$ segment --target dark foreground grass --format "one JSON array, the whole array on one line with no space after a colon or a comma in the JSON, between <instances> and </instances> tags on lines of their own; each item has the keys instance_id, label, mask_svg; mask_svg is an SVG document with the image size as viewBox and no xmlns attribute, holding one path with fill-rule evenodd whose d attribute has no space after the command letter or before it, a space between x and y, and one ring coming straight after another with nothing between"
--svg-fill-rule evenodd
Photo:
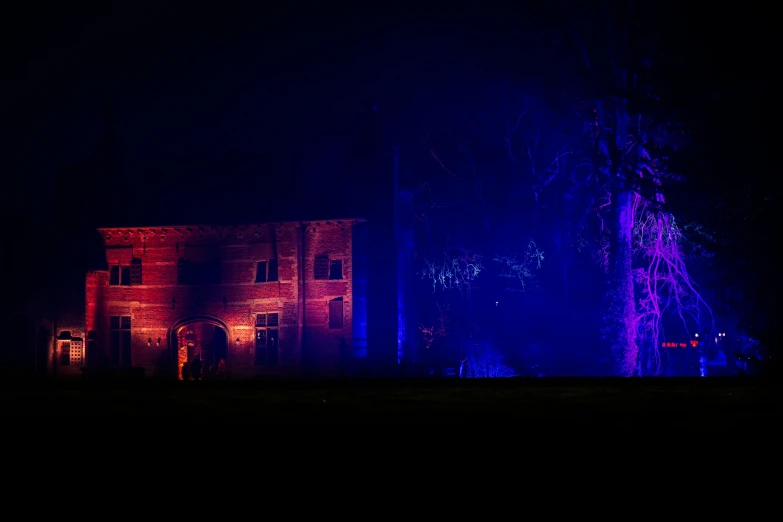
<instances>
[{"instance_id":1,"label":"dark foreground grass","mask_svg":"<svg viewBox=\"0 0 783 522\"><path fill-rule=\"evenodd\" d=\"M550 427L582 426L618 429L672 429L695 431L770 429L776 430L781 410L770 382L745 379L512 379L481 381L453 380L399 380L238 382L88 382L21 384L6 383L0 391L0 406L4 416L101 418L105 421L158 422L207 422L267 424L285 423L463 423L486 421L525 424L534 429Z\"/></svg>"}]
</instances>

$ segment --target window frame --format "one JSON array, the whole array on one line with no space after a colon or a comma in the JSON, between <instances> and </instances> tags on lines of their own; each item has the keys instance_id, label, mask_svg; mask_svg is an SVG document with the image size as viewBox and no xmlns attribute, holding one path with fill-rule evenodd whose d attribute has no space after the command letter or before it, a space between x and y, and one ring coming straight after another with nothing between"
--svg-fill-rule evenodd
<instances>
[{"instance_id":1,"label":"window frame","mask_svg":"<svg viewBox=\"0 0 783 522\"><path fill-rule=\"evenodd\" d=\"M330 258L328 255L321 254L314 257L313 266L313 280L320 281L329 280ZM321 276L319 269L319 265L325 260L325 272L323 277L319 277Z\"/></svg>"},{"instance_id":2,"label":"window frame","mask_svg":"<svg viewBox=\"0 0 783 522\"><path fill-rule=\"evenodd\" d=\"M270 258L268 259L261 259L256 261L255 274L254 284L258 284L276 282L280 282L279 271L279 260L276 258ZM264 268L265 272L264 276L264 280L260 281L258 276L259 274L259 264L264 263ZM276 264L275 265L275 272L276 278L273 280L270 279L270 272L272 263Z\"/></svg>"},{"instance_id":3,"label":"window frame","mask_svg":"<svg viewBox=\"0 0 783 522\"><path fill-rule=\"evenodd\" d=\"M109 315L110 351L110 357L113 363L114 352L113 339L115 332L118 337L117 356L117 365L120 367L132 367L132 318L131 314ZM112 319L117 317L117 327L112 326ZM125 319L127 317L127 327L124 327ZM128 359L126 362L126 354Z\"/></svg>"},{"instance_id":4,"label":"window frame","mask_svg":"<svg viewBox=\"0 0 783 522\"><path fill-rule=\"evenodd\" d=\"M279 350L280 320L280 312L276 311L258 312L255 314L254 347L254 367L274 368L279 366L279 361L280 355ZM274 352L275 356L273 362L270 356L270 348L269 343L270 335L270 331L276 332L274 336L276 343ZM259 353L259 332L264 331L264 344L263 348L264 352L263 361L260 360ZM270 326L270 316L275 316L275 324ZM259 318L264 316L263 325L259 325Z\"/></svg>"},{"instance_id":5,"label":"window frame","mask_svg":"<svg viewBox=\"0 0 783 522\"><path fill-rule=\"evenodd\" d=\"M345 264L346 258L342 256L337 256L333 257L327 254L322 254L314 256L313 267L313 279L319 281L345 281ZM333 266L336 262L340 264L340 278L333 278L332 275ZM325 274L321 274L319 270L319 264L325 262ZM318 277L322 275L326 277Z\"/></svg>"},{"instance_id":6,"label":"window frame","mask_svg":"<svg viewBox=\"0 0 783 522\"><path fill-rule=\"evenodd\" d=\"M139 258L133 258L129 263L115 262L109 263L109 286L138 286L143 284L142 260ZM114 275L113 273L116 268L117 275L116 283L114 282ZM134 266L139 267L134 271ZM137 279L136 283L133 279Z\"/></svg>"},{"instance_id":7,"label":"window frame","mask_svg":"<svg viewBox=\"0 0 783 522\"><path fill-rule=\"evenodd\" d=\"M329 257L329 275L328 280L335 281L341 281L345 280L344 268L345 266L344 259L340 257L333 258ZM332 268L335 263L339 263L340 269L340 278L332 278Z\"/></svg>"}]
</instances>

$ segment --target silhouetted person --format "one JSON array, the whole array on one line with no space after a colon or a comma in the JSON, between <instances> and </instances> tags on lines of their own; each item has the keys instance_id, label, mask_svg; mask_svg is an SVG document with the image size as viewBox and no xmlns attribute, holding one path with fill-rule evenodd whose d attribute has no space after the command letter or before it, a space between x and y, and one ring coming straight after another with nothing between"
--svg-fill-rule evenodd
<instances>
[{"instance_id":1,"label":"silhouetted person","mask_svg":"<svg viewBox=\"0 0 783 522\"><path fill-rule=\"evenodd\" d=\"M200 355L196 355L192 363L192 372L194 380L200 380L201 378L202 367L202 363Z\"/></svg>"},{"instance_id":2,"label":"silhouetted person","mask_svg":"<svg viewBox=\"0 0 783 522\"><path fill-rule=\"evenodd\" d=\"M182 379L185 380L190 380L191 374L190 368L190 364L186 362L182 364Z\"/></svg>"},{"instance_id":3,"label":"silhouetted person","mask_svg":"<svg viewBox=\"0 0 783 522\"><path fill-rule=\"evenodd\" d=\"M216 375L218 379L221 379L225 377L225 359L221 358L219 361L217 368Z\"/></svg>"}]
</instances>

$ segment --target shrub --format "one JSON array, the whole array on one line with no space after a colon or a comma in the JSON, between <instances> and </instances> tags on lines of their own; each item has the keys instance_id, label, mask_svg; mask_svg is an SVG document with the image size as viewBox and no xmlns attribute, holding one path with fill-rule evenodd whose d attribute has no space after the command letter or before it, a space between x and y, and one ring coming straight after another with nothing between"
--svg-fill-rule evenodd
<instances>
[{"instance_id":1,"label":"shrub","mask_svg":"<svg viewBox=\"0 0 783 522\"><path fill-rule=\"evenodd\" d=\"M496 378L513 377L517 375L515 370L503 362L503 357L495 350L490 346L484 344L471 347L464 362L466 368L463 372L463 376L469 378Z\"/></svg>"}]
</instances>

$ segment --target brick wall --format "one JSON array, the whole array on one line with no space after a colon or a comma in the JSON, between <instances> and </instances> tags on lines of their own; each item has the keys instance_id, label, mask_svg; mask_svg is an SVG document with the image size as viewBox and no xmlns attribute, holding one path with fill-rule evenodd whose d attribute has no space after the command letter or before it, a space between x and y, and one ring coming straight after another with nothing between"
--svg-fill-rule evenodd
<instances>
[{"instance_id":1,"label":"brick wall","mask_svg":"<svg viewBox=\"0 0 783 522\"><path fill-rule=\"evenodd\" d=\"M308 355L309 362L313 370L328 370L338 363L343 352L349 351L352 344L352 256L351 243L352 233L349 227L332 224L315 223L304 232L304 288L302 292L304 296L304 338L303 347ZM315 280L315 260L317 256L326 256L330 261L337 260L342 262L343 280ZM342 329L329 328L329 301L343 297L344 319Z\"/></svg>"},{"instance_id":2,"label":"brick wall","mask_svg":"<svg viewBox=\"0 0 783 522\"><path fill-rule=\"evenodd\" d=\"M110 316L131 316L131 365L145 368L150 375L159 373L179 359L173 330L191 320L201 318L224 328L228 338L227 366L232 377L247 377L269 373L298 373L306 361L317 371L331 373L338 368L343 347L351 347L351 261L351 230L356 220L285 223L230 227L175 227L136 229L101 229L109 271L88 272L86 282L86 336L94 338L102 364L111 364L110 343ZM278 312L279 366L272 368L255 365L255 327L256 313ZM195 258L207 251L218 260L221 275L219 284L193 285L178 284L178 261L185 256ZM110 270L113 265L129 266L134 259L141 261L141 284L110 285ZM315 280L315 255L342 261L342 280ZM276 258L278 262L278 281L255 283L257 262ZM341 328L329 328L329 300L343 298L344 318Z\"/></svg>"}]
</instances>

